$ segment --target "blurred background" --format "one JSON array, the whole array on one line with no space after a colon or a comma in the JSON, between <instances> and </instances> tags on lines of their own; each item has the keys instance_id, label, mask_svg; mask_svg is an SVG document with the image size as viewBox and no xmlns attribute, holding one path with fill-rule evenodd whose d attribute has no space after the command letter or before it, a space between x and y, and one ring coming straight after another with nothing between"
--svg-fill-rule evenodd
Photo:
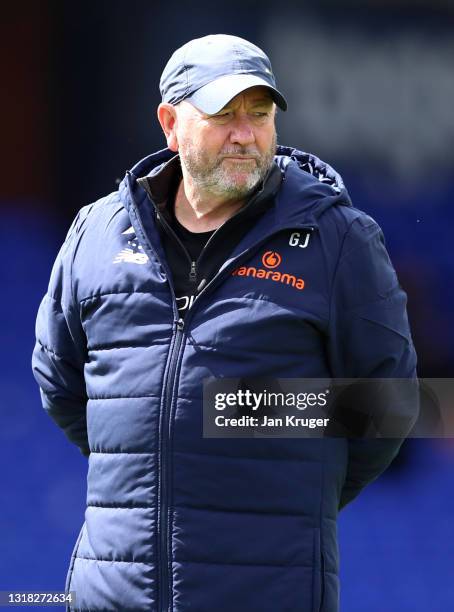
<instances>
[{"instance_id":1,"label":"blurred background","mask_svg":"<svg viewBox=\"0 0 454 612\"><path fill-rule=\"evenodd\" d=\"M0 590L62 590L73 543L84 519L87 462L44 414L30 367L36 311L46 288L53 261L78 208L114 190L118 182L136 161L165 145L154 113L159 101L158 81L163 67L173 50L191 38L211 33L229 33L242 36L261 46L270 55L279 86L289 101L289 111L278 116L278 142L312 152L341 172L356 206L370 213L384 229L389 252L409 298L409 313L422 377L453 377L454 362L454 259L453 255L454 121L454 2L447 0L328 0L289 2L233 0L227 3L130 0L38 1L5 3L0 28L1 96L0 283L0 389L1 502L0 507ZM450 441L410 440L390 470L341 513L339 524L341 556L341 612L445 612L454 609L454 448Z\"/></svg>"}]
</instances>

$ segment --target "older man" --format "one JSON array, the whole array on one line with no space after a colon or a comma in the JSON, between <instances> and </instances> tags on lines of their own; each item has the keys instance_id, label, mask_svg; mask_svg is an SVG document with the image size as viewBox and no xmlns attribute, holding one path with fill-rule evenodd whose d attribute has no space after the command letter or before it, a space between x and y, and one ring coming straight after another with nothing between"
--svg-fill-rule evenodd
<instances>
[{"instance_id":1,"label":"older man","mask_svg":"<svg viewBox=\"0 0 454 612\"><path fill-rule=\"evenodd\" d=\"M158 117L169 146L139 162L127 175L117 191L81 209L58 256L38 315L33 367L47 412L89 459L87 505L84 522L72 556L65 589L77 592L73 609L170 612L335 612L338 608L337 512L388 466L400 447L399 440L296 439L269 437L212 438L203 436L202 389L204 379L249 378L414 377L415 357L405 310L405 297L386 252L381 231L372 219L352 206L339 174L314 156L288 147L276 147L275 108L288 106L276 86L269 59L258 47L236 36L214 35L190 41L172 55L162 74Z\"/></svg>"}]
</instances>

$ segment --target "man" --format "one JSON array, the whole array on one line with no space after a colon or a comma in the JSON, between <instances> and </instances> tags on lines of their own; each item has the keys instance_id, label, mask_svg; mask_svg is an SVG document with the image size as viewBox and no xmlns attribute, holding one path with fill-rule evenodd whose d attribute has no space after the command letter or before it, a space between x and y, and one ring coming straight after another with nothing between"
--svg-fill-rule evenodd
<instances>
[{"instance_id":1,"label":"man","mask_svg":"<svg viewBox=\"0 0 454 612\"><path fill-rule=\"evenodd\" d=\"M415 357L405 310L406 300L384 247L381 230L372 219L352 206L339 174L314 156L276 144L275 109L286 110L287 103L276 87L269 60L259 48L236 36L214 35L190 41L172 55L163 72L158 116L168 147L140 161L126 176L117 192L81 209L58 256L38 315L33 367L47 412L89 459L87 509L68 573L66 589L77 592L73 609L168 612L335 612L338 608L337 512L388 466L401 446L399 440L295 439L262 437L234 439L202 437L202 384L206 378L414 377Z\"/></svg>"}]
</instances>

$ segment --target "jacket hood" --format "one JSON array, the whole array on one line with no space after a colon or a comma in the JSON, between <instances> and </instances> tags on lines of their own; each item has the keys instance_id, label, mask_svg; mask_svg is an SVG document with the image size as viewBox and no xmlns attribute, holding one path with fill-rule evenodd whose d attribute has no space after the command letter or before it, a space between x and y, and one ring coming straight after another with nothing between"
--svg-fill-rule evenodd
<instances>
[{"instance_id":1,"label":"jacket hood","mask_svg":"<svg viewBox=\"0 0 454 612\"><path fill-rule=\"evenodd\" d=\"M310 174L322 183L330 185L336 193L341 193L345 188L341 175L328 164L317 157L313 154L301 151L295 148L279 145L277 148L275 161L283 171L291 161L295 162L301 170Z\"/></svg>"},{"instance_id":2,"label":"jacket hood","mask_svg":"<svg viewBox=\"0 0 454 612\"><path fill-rule=\"evenodd\" d=\"M340 175L329 165L310 153L304 152L292 147L278 145L274 161L280 169L284 179L276 201L277 209L277 224L285 224L294 221L297 225L302 223L316 225L318 217L329 208L334 205L352 206L351 199ZM137 184L137 179L146 176L153 176L162 170L163 166L175 156L175 152L166 148L147 156L134 165L120 184L119 190L126 207L129 211L129 198L125 197L125 190L143 189Z\"/></svg>"}]
</instances>

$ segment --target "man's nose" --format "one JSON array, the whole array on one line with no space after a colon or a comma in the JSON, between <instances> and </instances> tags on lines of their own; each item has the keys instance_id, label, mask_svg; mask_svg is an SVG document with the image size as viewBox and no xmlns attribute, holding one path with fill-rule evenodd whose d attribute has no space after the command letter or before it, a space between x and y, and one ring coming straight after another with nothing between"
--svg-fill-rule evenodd
<instances>
[{"instance_id":1,"label":"man's nose","mask_svg":"<svg viewBox=\"0 0 454 612\"><path fill-rule=\"evenodd\" d=\"M248 119L244 118L238 118L234 123L231 130L230 135L230 142L233 144L239 144L243 146L255 143L255 135L251 125Z\"/></svg>"}]
</instances>

